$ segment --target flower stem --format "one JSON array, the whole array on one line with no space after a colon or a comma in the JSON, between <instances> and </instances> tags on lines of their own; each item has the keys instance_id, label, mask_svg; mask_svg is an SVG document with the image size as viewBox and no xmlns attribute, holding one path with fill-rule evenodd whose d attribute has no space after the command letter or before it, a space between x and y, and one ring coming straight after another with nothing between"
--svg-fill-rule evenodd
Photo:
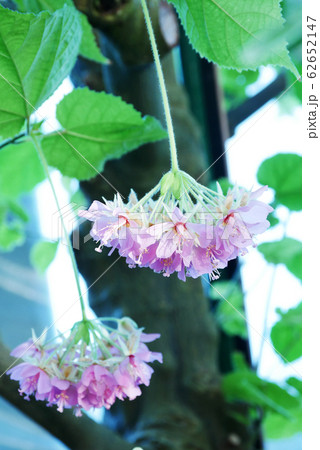
<instances>
[{"instance_id":1,"label":"flower stem","mask_svg":"<svg viewBox=\"0 0 320 450\"><path fill-rule=\"evenodd\" d=\"M141 0L142 7L149 36L150 40L156 68L164 109L169 139L170 152L171 156L171 168L172 172L176 172L179 170L176 145L173 127L168 98L165 82L158 51L154 33L150 16L147 5L146 0Z\"/></svg>"},{"instance_id":2,"label":"flower stem","mask_svg":"<svg viewBox=\"0 0 320 450\"><path fill-rule=\"evenodd\" d=\"M132 207L129 211L133 212L150 199L160 190L160 183L159 183L150 191L134 205Z\"/></svg>"},{"instance_id":3,"label":"flower stem","mask_svg":"<svg viewBox=\"0 0 320 450\"><path fill-rule=\"evenodd\" d=\"M50 174L49 167L48 165L40 144L36 136L31 134L31 137L33 141L45 173L50 185L59 214L62 225L63 230L66 240L71 261L74 274L80 302L83 322L87 319L85 312L85 306L83 297L81 291L80 285L79 274L73 250L69 235L66 228L61 211L59 203L57 196Z\"/></svg>"}]
</instances>

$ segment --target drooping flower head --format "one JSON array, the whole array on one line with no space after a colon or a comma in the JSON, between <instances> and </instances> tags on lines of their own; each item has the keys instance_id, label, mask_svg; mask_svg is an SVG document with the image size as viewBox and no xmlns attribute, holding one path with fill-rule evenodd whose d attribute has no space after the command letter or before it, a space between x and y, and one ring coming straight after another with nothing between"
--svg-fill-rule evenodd
<instances>
[{"instance_id":1,"label":"drooping flower head","mask_svg":"<svg viewBox=\"0 0 320 450\"><path fill-rule=\"evenodd\" d=\"M126 258L129 267L147 267L168 277L176 271L179 278L185 280L187 276L195 278L208 273L213 279L219 278L219 270L227 266L228 261L247 253L247 247L255 245L255 236L268 228L269 224L266 218L273 208L257 199L268 187L263 187L253 192L236 187L228 190L227 195L224 195L218 183L216 192L198 183L186 173L179 170L164 175L158 185L154 188L139 201L133 191L130 195L128 203L124 203L119 194L115 196L114 201L94 201L88 211L80 211L79 215L93 222L91 236L100 243L96 251L101 252L103 247L111 248L110 253L117 249L120 255Z\"/></svg>"},{"instance_id":2,"label":"drooping flower head","mask_svg":"<svg viewBox=\"0 0 320 450\"><path fill-rule=\"evenodd\" d=\"M22 358L23 362L8 370L7 374L14 380L19 381L20 387L19 392L29 401L31 394L38 400L46 401L49 406L56 405L59 412L63 412L64 408L72 408L77 416L81 415L81 409L87 410L104 407L109 409L118 397L121 401L128 397L131 401L141 394L140 384L149 385L153 370L148 363L155 361L162 362L162 354L150 351L145 343L151 342L160 337L160 334L146 334L128 317L120 319L107 319L116 322L116 328L109 327L98 320L94 321L84 320L75 324L68 336L61 335L56 339L45 342L45 332L39 339L33 334L33 338L15 348L10 355Z\"/></svg>"}]
</instances>

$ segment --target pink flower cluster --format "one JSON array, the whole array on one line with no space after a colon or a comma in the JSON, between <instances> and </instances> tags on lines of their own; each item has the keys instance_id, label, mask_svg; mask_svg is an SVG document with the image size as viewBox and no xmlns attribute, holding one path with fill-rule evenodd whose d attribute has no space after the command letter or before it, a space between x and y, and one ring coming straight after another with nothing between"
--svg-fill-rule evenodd
<instances>
[{"instance_id":1,"label":"pink flower cluster","mask_svg":"<svg viewBox=\"0 0 320 450\"><path fill-rule=\"evenodd\" d=\"M254 236L266 230L270 223L265 219L274 208L256 199L267 189L267 185L252 193L238 188L230 189L225 197L221 192L213 196L204 191L199 197L193 193L196 202L192 201L187 191L187 199L182 197L178 202L164 196L155 201L151 197L144 203L138 202L134 193L130 194L128 203L124 204L118 194L113 201L94 201L88 211L80 211L79 215L93 222L91 237L101 243L96 250L100 253L104 246L111 248L110 255L116 248L120 255L126 258L129 267L147 267L168 277L175 271L180 279L185 281L187 276L195 278L208 273L214 279L219 277L219 269L226 267L229 261L246 253L249 246L254 245Z\"/></svg>"},{"instance_id":2,"label":"pink flower cluster","mask_svg":"<svg viewBox=\"0 0 320 450\"><path fill-rule=\"evenodd\" d=\"M91 336L91 342L88 344L80 339L70 350L70 344L74 339L75 333L71 333L68 338L61 337L58 342L44 344L43 340L34 338L20 345L13 350L10 354L25 361L12 368L7 373L12 379L19 381L20 385L19 391L28 401L31 394L38 400L47 401L48 406L56 405L59 412L63 412L63 408L72 408L77 416L81 416L81 408L87 411L93 408L110 408L117 398L121 400L128 398L132 400L141 394L140 384L149 385L153 370L148 363L155 361L162 362L162 354L150 351L146 344L160 337L160 334L144 334L131 319L125 318L118 321L118 328L113 331L109 330L102 324L89 325L90 331L94 330Z\"/></svg>"}]
</instances>

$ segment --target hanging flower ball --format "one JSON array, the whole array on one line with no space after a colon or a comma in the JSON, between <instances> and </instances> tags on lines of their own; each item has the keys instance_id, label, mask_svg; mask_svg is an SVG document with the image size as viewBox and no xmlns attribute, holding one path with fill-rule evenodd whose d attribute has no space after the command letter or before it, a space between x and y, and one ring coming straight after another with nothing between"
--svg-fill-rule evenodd
<instances>
[{"instance_id":1,"label":"hanging flower ball","mask_svg":"<svg viewBox=\"0 0 320 450\"><path fill-rule=\"evenodd\" d=\"M253 192L236 187L229 189L227 195L223 195L221 188L217 182L217 192L199 184L190 176L181 170L165 174L159 183L139 201L132 190L128 203L124 203L118 193L112 201L94 201L87 211L80 211L79 215L93 222L91 237L100 244L95 250L101 252L104 246L111 248L109 255L117 248L120 255L126 258L129 267L148 267L158 273L169 276L176 271L179 279L185 281L187 276L195 278L208 273L213 280L219 278L219 269L225 268L230 260L247 253L247 247L255 246L254 237L269 228L267 217L274 208L256 199L268 188L265 186Z\"/></svg>"},{"instance_id":2,"label":"hanging flower ball","mask_svg":"<svg viewBox=\"0 0 320 450\"><path fill-rule=\"evenodd\" d=\"M146 344L159 338L160 334L145 334L132 319L126 317L121 319L107 318L106 320L115 322L118 327L114 328L102 323L100 319L94 320L84 320L75 324L67 337L62 334L52 340L45 342L46 331L38 338L33 334L33 338L15 348L11 353L12 356L23 359L23 362L8 370L7 374L14 380L19 381L20 387L19 392L28 401L32 395L38 400L46 401L48 406L56 405L59 412L63 412L64 408L73 409L76 416L82 416L81 409L88 411L92 408L110 408L117 399L123 400L127 398L131 401L141 394L140 385L149 386L153 370L148 364L156 360L162 363L162 354L150 351Z\"/></svg>"}]
</instances>

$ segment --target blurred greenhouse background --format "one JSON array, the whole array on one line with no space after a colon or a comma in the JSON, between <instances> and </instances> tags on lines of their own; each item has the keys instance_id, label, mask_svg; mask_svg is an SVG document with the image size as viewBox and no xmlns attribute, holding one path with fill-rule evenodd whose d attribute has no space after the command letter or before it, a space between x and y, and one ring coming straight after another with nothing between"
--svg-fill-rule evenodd
<instances>
[{"instance_id":1,"label":"blurred greenhouse background","mask_svg":"<svg viewBox=\"0 0 320 450\"><path fill-rule=\"evenodd\" d=\"M203 280L203 286L211 300L211 306L222 332L222 351L229 352L226 359L220 354L222 371L226 376L226 394L232 400L239 395L240 402L247 398L261 414L268 414L261 431L264 450L301 450L301 396L299 380L302 375L301 351L301 250L300 246L302 225L300 201L301 191L301 87L289 73L269 66L258 70L240 73L231 70L214 68L192 53L181 29L181 45L173 50L177 82L187 90L189 104L201 130L203 143L209 158L211 183L214 188L217 178L225 191L231 184L255 190L262 184L269 183L271 188L261 199L274 207L270 229L258 238L257 248L253 249L211 286L208 280ZM14 199L8 228L0 227L0 294L2 301L2 312L0 322L2 342L11 349L29 337L31 327L39 334L47 324L53 322L59 331L68 330L81 316L77 301L77 292L72 280L72 269L57 218L57 211L47 181L43 181L33 192L21 197L21 204L28 212L28 219ZM0 405L0 449L57 450L68 448L2 399ZM70 234L78 227L77 210L87 206L87 200L80 190L78 180L65 178L56 169L52 175ZM286 0L283 5L288 24L287 28L289 45L295 65L301 69L301 41L299 25L300 9L292 0ZM50 125L44 124L45 131L59 126L55 119L55 107L63 97L73 89L72 79L67 78L53 96L45 102L35 115L37 121L47 120ZM232 358L244 381L250 364L260 378L237 393L227 389L231 369L230 362ZM42 240L56 242L59 237L63 240L50 260L33 261L38 271L33 268L29 256L35 243ZM286 388L298 401L292 405L284 399L280 407L292 418L288 421L272 409L277 392L265 385L265 381ZM101 410L89 416L98 422L106 421ZM265 243L284 240L285 245L274 248ZM85 295L90 317L96 317ZM87 289L86 282L82 279L83 291Z\"/></svg>"}]
</instances>

